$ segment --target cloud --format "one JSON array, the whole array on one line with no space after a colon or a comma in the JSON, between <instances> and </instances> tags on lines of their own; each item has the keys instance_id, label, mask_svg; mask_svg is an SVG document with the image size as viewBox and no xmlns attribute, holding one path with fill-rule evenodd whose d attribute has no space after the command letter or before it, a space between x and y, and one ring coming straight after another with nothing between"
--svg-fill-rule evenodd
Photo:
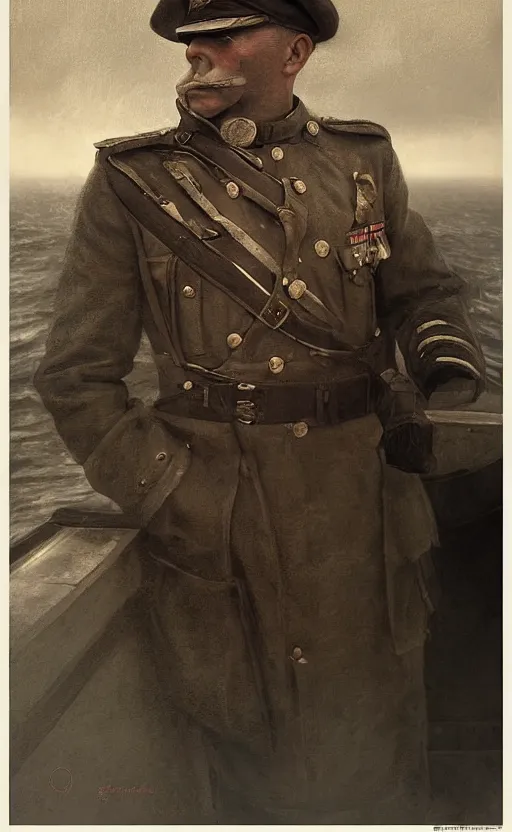
<instances>
[{"instance_id":1,"label":"cloud","mask_svg":"<svg viewBox=\"0 0 512 832\"><path fill-rule=\"evenodd\" d=\"M466 147L474 162L475 147L492 146L499 157L501 102L501 1L491 0L461 4L460 0L431 0L419 3L408 0L362 0L352 3L338 2L342 23L338 38L320 46L299 81L297 90L317 113L345 118L365 118L383 123L392 133L435 149L434 167L445 167L437 136L443 137L447 155L464 156ZM13 0L11 16L11 78L13 169L19 174L33 165L44 149L45 164L51 175L71 169L81 176L89 168L92 141L111 135L126 135L175 122L174 86L184 67L183 47L166 42L152 33L147 23L156 0L142 0L128 5L125 0ZM496 157L484 165L485 170L496 169L500 162Z\"/></svg>"}]
</instances>

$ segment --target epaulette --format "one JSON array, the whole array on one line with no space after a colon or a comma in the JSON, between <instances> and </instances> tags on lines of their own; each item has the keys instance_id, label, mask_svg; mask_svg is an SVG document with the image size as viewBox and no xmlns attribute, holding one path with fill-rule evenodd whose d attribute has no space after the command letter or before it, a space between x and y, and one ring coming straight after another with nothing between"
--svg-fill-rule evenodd
<instances>
[{"instance_id":1,"label":"epaulette","mask_svg":"<svg viewBox=\"0 0 512 832\"><path fill-rule=\"evenodd\" d=\"M391 142L391 137L388 131L382 126L376 123L370 121L360 120L351 120L345 121L333 118L323 118L319 120L323 128L331 132L338 133L350 133L364 135L371 135L381 137Z\"/></svg>"},{"instance_id":2,"label":"epaulette","mask_svg":"<svg viewBox=\"0 0 512 832\"><path fill-rule=\"evenodd\" d=\"M163 137L168 136L174 132L175 128L168 127L162 129L144 133L137 134L129 137L110 138L94 143L94 147L99 150L115 148L117 152L132 149L136 149L156 143Z\"/></svg>"}]
</instances>

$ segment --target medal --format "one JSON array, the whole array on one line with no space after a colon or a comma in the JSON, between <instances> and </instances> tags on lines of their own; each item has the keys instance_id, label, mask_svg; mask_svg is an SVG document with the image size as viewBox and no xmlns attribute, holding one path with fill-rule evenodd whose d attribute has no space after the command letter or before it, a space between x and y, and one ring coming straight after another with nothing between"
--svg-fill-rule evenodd
<instances>
[{"instance_id":1,"label":"medal","mask_svg":"<svg viewBox=\"0 0 512 832\"><path fill-rule=\"evenodd\" d=\"M358 172L354 172L353 176L357 192L357 199L355 217L356 222L362 224L368 222L371 215L373 206L377 198L377 189L374 180L370 174L362 174Z\"/></svg>"}]
</instances>

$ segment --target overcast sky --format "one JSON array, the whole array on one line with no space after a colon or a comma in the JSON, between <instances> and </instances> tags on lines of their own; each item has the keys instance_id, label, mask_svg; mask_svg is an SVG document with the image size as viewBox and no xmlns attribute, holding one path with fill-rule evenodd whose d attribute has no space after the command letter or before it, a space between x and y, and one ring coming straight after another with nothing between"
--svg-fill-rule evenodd
<instances>
[{"instance_id":1,"label":"overcast sky","mask_svg":"<svg viewBox=\"0 0 512 832\"><path fill-rule=\"evenodd\" d=\"M336 39L320 46L300 78L297 91L317 114L348 118L364 118L380 122L389 129L409 176L500 176L501 157L501 0L336 0L343 23ZM157 0L11 0L11 40L12 168L14 175L84 176L93 162L92 142L110 136L127 135L175 123L174 84L185 68L183 47L165 41L152 33L147 22Z\"/></svg>"}]
</instances>

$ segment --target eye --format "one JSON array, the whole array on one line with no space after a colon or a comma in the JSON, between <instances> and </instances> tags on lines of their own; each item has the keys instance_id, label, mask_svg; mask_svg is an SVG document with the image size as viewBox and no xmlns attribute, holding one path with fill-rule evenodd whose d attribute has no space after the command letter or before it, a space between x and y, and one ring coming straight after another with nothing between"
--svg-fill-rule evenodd
<instances>
[{"instance_id":1,"label":"eye","mask_svg":"<svg viewBox=\"0 0 512 832\"><path fill-rule=\"evenodd\" d=\"M227 45L233 42L233 38L231 36L227 35L220 35L218 36L213 36L212 35L211 40L218 44L222 46Z\"/></svg>"},{"instance_id":2,"label":"eye","mask_svg":"<svg viewBox=\"0 0 512 832\"><path fill-rule=\"evenodd\" d=\"M232 37L230 35L217 33L213 32L209 33L201 33L201 35L194 38L189 38L189 42L194 39L217 45L227 45L233 41Z\"/></svg>"}]
</instances>

